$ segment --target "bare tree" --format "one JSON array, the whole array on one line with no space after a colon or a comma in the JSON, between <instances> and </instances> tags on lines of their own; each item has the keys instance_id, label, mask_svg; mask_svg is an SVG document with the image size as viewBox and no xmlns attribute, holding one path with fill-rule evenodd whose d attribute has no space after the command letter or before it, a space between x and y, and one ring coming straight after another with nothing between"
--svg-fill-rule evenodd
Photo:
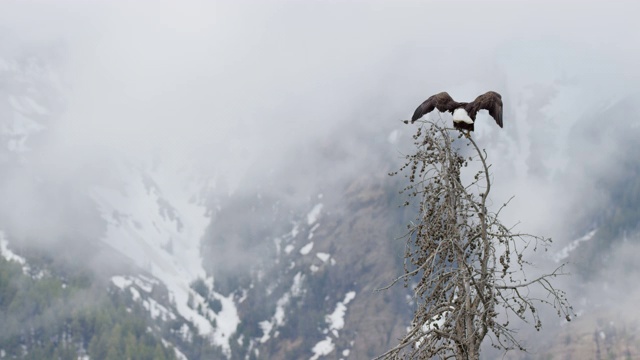
<instances>
[{"instance_id":1,"label":"bare tree","mask_svg":"<svg viewBox=\"0 0 640 360\"><path fill-rule=\"evenodd\" d=\"M410 184L402 191L410 198L404 205L417 204L418 214L416 220L408 225L405 259L405 274L396 279L384 290L401 281L407 286L412 285L416 307L411 327L398 345L379 357L388 359L405 358L479 359L480 346L485 338L489 337L493 346L504 351L515 349L524 350L515 335L515 329L511 323L513 316L541 330L541 322L538 306L542 304L553 306L568 322L573 312L564 292L554 287L550 279L563 274L563 264L552 272L527 280L524 267L530 264L523 258L527 249L547 249L551 239L517 232L501 223L499 217L506 203L494 212L488 211L487 204L492 185L486 151L480 149L472 137L464 137L453 129L445 128L441 120L422 122L413 138L417 149L415 154L406 156L406 162L399 172L405 172ZM460 177L463 169L476 174L470 184L463 184ZM465 158L457 146L470 147L472 155ZM538 285L543 295L533 295Z\"/></svg>"}]
</instances>

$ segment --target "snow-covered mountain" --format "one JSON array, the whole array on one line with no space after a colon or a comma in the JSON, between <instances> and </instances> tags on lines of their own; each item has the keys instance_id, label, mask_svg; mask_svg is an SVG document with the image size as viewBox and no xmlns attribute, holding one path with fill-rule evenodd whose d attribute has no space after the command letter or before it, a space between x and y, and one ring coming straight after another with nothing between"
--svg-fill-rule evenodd
<instances>
[{"instance_id":1,"label":"snow-covered mountain","mask_svg":"<svg viewBox=\"0 0 640 360\"><path fill-rule=\"evenodd\" d=\"M156 28L194 61L189 66L175 67L178 56L164 53L164 47L150 44L152 65L130 72L111 51L130 38L106 26L101 45L79 56L62 45L31 46L28 51L0 48L0 253L7 262L20 267L26 281L52 280L83 295L69 298L70 308L83 308L99 297L109 298L116 310L143 320L147 334L155 338L162 354L184 359L225 357L234 359L373 358L395 344L410 322L412 307L407 288L375 292L403 272L404 241L397 239L414 215L401 206L402 179L385 175L401 166L402 154L410 151L413 128L400 122L423 98L440 89L412 77L425 59L406 61L393 80L377 63L364 66L350 58L334 78L324 67L326 61L297 61L293 69L280 69L280 56L307 59L306 47L304 51L265 56L266 70L237 64L254 61L255 53L213 56L221 70L210 70L198 47L209 40L190 27L186 30L199 46L183 45L174 32ZM502 221L555 240L552 251L536 260L542 266L571 261L578 284L569 286L581 314L616 301L594 295L603 278L620 276L632 253L637 246L639 190L637 152L640 148L640 91L604 59L561 43L507 42L496 50L497 55L476 65L477 78L438 79L456 99L471 99L489 86L501 92L505 103L505 129L499 129L482 113L474 137L488 152L494 178L493 205L502 204L515 194ZM78 357L100 352L99 339L76 344ZM266 35L256 44L287 49L286 43ZM74 285L75 274L92 273L91 285ZM17 326L6 337L38 331ZM143 48L133 42L125 46L132 54ZM244 28L243 38L259 36ZM407 86L404 78L425 83Z\"/></svg>"},{"instance_id":2,"label":"snow-covered mountain","mask_svg":"<svg viewBox=\"0 0 640 360\"><path fill-rule=\"evenodd\" d=\"M383 259L378 251L363 258L357 248L389 247L387 235L392 237L396 208L387 209L388 195L382 189L385 172L371 175L377 179L353 181L352 185L325 182L323 186L341 190L326 196L314 188L305 201L290 201L287 196L277 197L278 187L267 187L264 194L242 190L217 192L215 179L204 176L189 164L168 159L154 161L111 158L102 163L108 170L82 184L72 197L83 197L91 209L78 209L98 216L101 224L88 233L95 236L82 241L95 243L90 249L105 247L127 259L138 271L111 269L109 290L140 304L152 323L183 323L163 335L163 342L174 347L179 358L195 352L188 347L195 336L203 338L227 357L240 358L255 356L289 357L294 353L319 359L330 354L370 356L383 349L371 348L358 333L366 332L368 338L379 332L386 344L391 345L390 331L400 331L408 319L408 308L398 319L392 309L382 310L390 295L357 301L361 292L369 295L399 270L395 258ZM45 179L49 164L42 164L38 147L46 145L47 128L55 127L56 113L35 100L37 95L3 93L3 122L4 173L27 184L27 190L37 189L37 195L46 196L57 189L58 179ZM19 238L57 229L47 227L22 234L15 215L5 217L2 253L5 259L18 262L28 270L27 260L10 250L32 246ZM53 69L29 69L34 89L56 77ZM25 76L19 62L2 60L13 65L4 67L2 75L11 79ZM53 210L37 199L25 205L21 216ZM377 331L369 329L373 312L382 323ZM389 221L372 222L371 215L390 213ZM364 214L344 224L347 210ZM278 180L278 174L264 178L265 183ZM64 221L75 215L73 211L58 218ZM4 185L5 192L14 189L10 183ZM14 198L26 195L22 193L8 196ZM6 214L16 210L5 207ZM53 98L60 93L48 92Z\"/></svg>"}]
</instances>

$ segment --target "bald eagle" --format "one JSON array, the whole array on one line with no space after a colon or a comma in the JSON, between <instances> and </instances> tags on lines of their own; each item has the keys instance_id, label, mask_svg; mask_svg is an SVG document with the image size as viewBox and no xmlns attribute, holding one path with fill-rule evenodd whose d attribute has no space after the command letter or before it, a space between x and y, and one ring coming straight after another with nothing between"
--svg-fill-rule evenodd
<instances>
[{"instance_id":1,"label":"bald eagle","mask_svg":"<svg viewBox=\"0 0 640 360\"><path fill-rule=\"evenodd\" d=\"M479 96L473 101L469 103L454 101L447 92L442 92L430 97L421 104L415 111L412 117L411 123L414 123L418 119L436 109L442 112L452 112L454 127L460 130L466 130L467 133L474 130L474 124L477 112L482 109L487 110L499 126L503 128L502 112L503 114L501 95L494 91L490 91Z\"/></svg>"}]
</instances>

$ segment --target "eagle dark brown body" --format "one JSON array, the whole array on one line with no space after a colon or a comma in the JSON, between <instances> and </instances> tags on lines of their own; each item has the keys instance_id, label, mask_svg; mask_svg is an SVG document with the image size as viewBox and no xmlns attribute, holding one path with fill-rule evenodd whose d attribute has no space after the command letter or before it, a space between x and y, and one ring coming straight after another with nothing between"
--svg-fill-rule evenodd
<instances>
[{"instance_id":1,"label":"eagle dark brown body","mask_svg":"<svg viewBox=\"0 0 640 360\"><path fill-rule=\"evenodd\" d=\"M418 119L436 109L441 112L451 112L453 115L454 128L462 130L473 131L477 112L482 109L487 110L499 126L503 128L502 114L503 112L501 95L494 91L490 91L477 97L474 101L468 103L454 101L447 92L442 92L432 96L423 102L415 111L410 122L413 123Z\"/></svg>"}]
</instances>

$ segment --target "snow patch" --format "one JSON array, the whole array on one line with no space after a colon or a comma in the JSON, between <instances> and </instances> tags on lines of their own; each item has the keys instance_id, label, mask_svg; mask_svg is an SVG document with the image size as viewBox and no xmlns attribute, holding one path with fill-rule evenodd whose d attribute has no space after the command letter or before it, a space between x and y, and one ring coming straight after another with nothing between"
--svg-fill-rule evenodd
<instances>
[{"instance_id":1,"label":"snow patch","mask_svg":"<svg viewBox=\"0 0 640 360\"><path fill-rule=\"evenodd\" d=\"M214 334L214 343L223 347L226 353L230 354L229 340L231 336L236 330L240 322L239 316L234 302L233 301L233 293L229 294L229 296L225 297L219 294L215 293L215 297L222 303L222 310L216 315L213 311L209 311L210 318L217 320L217 328Z\"/></svg>"},{"instance_id":2,"label":"snow patch","mask_svg":"<svg viewBox=\"0 0 640 360\"><path fill-rule=\"evenodd\" d=\"M334 350L335 346L332 341L331 337L327 337L323 340L322 340L315 345L312 349L312 352L315 354L309 359L312 360L316 360L321 356L325 356L329 354Z\"/></svg>"},{"instance_id":3,"label":"snow patch","mask_svg":"<svg viewBox=\"0 0 640 360\"><path fill-rule=\"evenodd\" d=\"M558 252L554 257L554 261L557 263L565 259L569 256L571 252L577 248L581 242L587 241L593 238L598 229L596 229L589 232L580 238L574 240Z\"/></svg>"},{"instance_id":4,"label":"snow patch","mask_svg":"<svg viewBox=\"0 0 640 360\"><path fill-rule=\"evenodd\" d=\"M159 318L164 321L171 320L175 320L176 318L175 314L160 304L152 298L149 298L143 301L143 307L149 312L151 317L155 319Z\"/></svg>"},{"instance_id":5,"label":"snow patch","mask_svg":"<svg viewBox=\"0 0 640 360\"><path fill-rule=\"evenodd\" d=\"M129 290L132 295L133 300L136 301L137 301L141 298L140 293L136 288L132 287L130 287Z\"/></svg>"},{"instance_id":6,"label":"snow patch","mask_svg":"<svg viewBox=\"0 0 640 360\"><path fill-rule=\"evenodd\" d=\"M344 319L347 310L347 306L356 296L356 291L350 291L345 296L343 301L337 303L334 311L330 314L325 316L325 320L328 326L328 327L322 330L322 334L329 334L326 338L315 345L313 349L314 355L311 359L315 359L328 354L334 350L335 346L333 345L332 338L339 338L339 331L343 329L345 324ZM349 352L344 355L344 351L342 355L348 356Z\"/></svg>"},{"instance_id":7,"label":"snow patch","mask_svg":"<svg viewBox=\"0 0 640 360\"><path fill-rule=\"evenodd\" d=\"M291 292L292 296L297 297L302 295L304 291L303 287L304 275L300 272L299 272L294 276L294 280L293 283L291 287Z\"/></svg>"},{"instance_id":8,"label":"snow patch","mask_svg":"<svg viewBox=\"0 0 640 360\"><path fill-rule=\"evenodd\" d=\"M173 349L176 357L179 360L188 360L188 358L176 347L168 341L162 338L161 341L165 347Z\"/></svg>"},{"instance_id":9,"label":"snow patch","mask_svg":"<svg viewBox=\"0 0 640 360\"><path fill-rule=\"evenodd\" d=\"M349 291L345 296L344 304L346 305L354 299L356 295L356 292L354 291Z\"/></svg>"},{"instance_id":10,"label":"snow patch","mask_svg":"<svg viewBox=\"0 0 640 360\"><path fill-rule=\"evenodd\" d=\"M290 244L288 245L284 248L284 252L287 254L289 254L294 250L295 246Z\"/></svg>"},{"instance_id":11,"label":"snow patch","mask_svg":"<svg viewBox=\"0 0 640 360\"><path fill-rule=\"evenodd\" d=\"M320 214L323 207L323 203L320 203L315 205L311 211L307 214L307 223L309 226L314 224L318 219Z\"/></svg>"},{"instance_id":12,"label":"snow patch","mask_svg":"<svg viewBox=\"0 0 640 360\"><path fill-rule=\"evenodd\" d=\"M304 246L300 249L300 253L301 255L305 255L309 254L313 247L314 243L315 242L310 242Z\"/></svg>"},{"instance_id":13,"label":"snow patch","mask_svg":"<svg viewBox=\"0 0 640 360\"><path fill-rule=\"evenodd\" d=\"M189 325L187 325L183 323L178 332L183 340L187 342L191 342L192 336L191 337L191 332L188 326Z\"/></svg>"},{"instance_id":14,"label":"snow patch","mask_svg":"<svg viewBox=\"0 0 640 360\"><path fill-rule=\"evenodd\" d=\"M295 238L298 234L299 233L298 224L294 224L294 225L290 233L290 237L293 238Z\"/></svg>"},{"instance_id":15,"label":"snow patch","mask_svg":"<svg viewBox=\"0 0 640 360\"><path fill-rule=\"evenodd\" d=\"M3 231L0 231L0 255L8 261L12 262L16 262L24 267L26 264L26 259L12 252L8 247L8 242Z\"/></svg>"},{"instance_id":16,"label":"snow patch","mask_svg":"<svg viewBox=\"0 0 640 360\"><path fill-rule=\"evenodd\" d=\"M321 252L320 252L316 254L316 255L319 259L326 263L330 258L330 254Z\"/></svg>"},{"instance_id":17,"label":"snow patch","mask_svg":"<svg viewBox=\"0 0 640 360\"><path fill-rule=\"evenodd\" d=\"M133 283L137 286L143 291L147 293L149 293L153 290L153 286L158 284L158 281L154 279L149 278L143 275L137 275L139 276L133 278Z\"/></svg>"},{"instance_id":18,"label":"snow patch","mask_svg":"<svg viewBox=\"0 0 640 360\"><path fill-rule=\"evenodd\" d=\"M316 231L320 224L318 223L317 223L309 230L308 240L311 240L313 238L314 234L315 230Z\"/></svg>"},{"instance_id":19,"label":"snow patch","mask_svg":"<svg viewBox=\"0 0 640 360\"><path fill-rule=\"evenodd\" d=\"M183 353L176 347L173 347L173 349L175 353L177 359L180 360L188 360L187 356Z\"/></svg>"},{"instance_id":20,"label":"snow patch","mask_svg":"<svg viewBox=\"0 0 640 360\"><path fill-rule=\"evenodd\" d=\"M258 342L263 343L267 342L270 338L270 334L274 326L274 324L270 321L265 320L265 321L258 322L260 327L263 332L263 335Z\"/></svg>"},{"instance_id":21,"label":"snow patch","mask_svg":"<svg viewBox=\"0 0 640 360\"><path fill-rule=\"evenodd\" d=\"M356 294L354 290L346 294L344 299L342 302L338 302L334 311L332 314L327 315L325 319L329 326L329 330L331 330L335 337L338 337L338 331L344 328L344 319L347 309L348 303L354 299Z\"/></svg>"},{"instance_id":22,"label":"snow patch","mask_svg":"<svg viewBox=\"0 0 640 360\"><path fill-rule=\"evenodd\" d=\"M138 277L128 276L113 276L110 281L118 288L123 291L128 290L131 294L134 301L140 302L145 309L149 312L150 316L154 319L161 318L163 321L176 319L176 315L171 311L152 298L148 297L143 297L140 291L150 294L152 293L154 284L159 284L156 280L140 275Z\"/></svg>"},{"instance_id":23,"label":"snow patch","mask_svg":"<svg viewBox=\"0 0 640 360\"><path fill-rule=\"evenodd\" d=\"M186 164L157 163L153 166L122 164L113 175L116 182L123 185L117 188L96 187L90 193L108 226L103 241L129 258L136 264L162 281L167 288L179 314L193 324L201 335L210 336L214 344L221 347L226 354L230 354L229 339L236 329L240 321L231 295L226 298L210 289L210 294L221 302L223 308L217 315L208 307L205 299L190 288L190 284L197 279L206 279L200 252L200 240L210 222L210 216L203 202L197 200L205 197L209 186L208 182L201 182L191 176ZM115 278L115 286L125 286L121 279ZM153 307L159 317L162 311L158 308ZM217 326L215 330L210 322L215 319ZM196 311L197 305L201 305L202 311ZM194 308L188 305L192 298ZM209 286L214 287L212 278Z\"/></svg>"},{"instance_id":24,"label":"snow patch","mask_svg":"<svg viewBox=\"0 0 640 360\"><path fill-rule=\"evenodd\" d=\"M281 298L277 301L274 315L268 320L261 321L259 325L263 332L263 336L259 339L260 343L264 343L271 339L271 332L275 330L278 327L284 325L285 319L286 308L290 303L292 298L298 297L303 294L302 284L304 277L300 271L294 277L293 282L288 292L284 293ZM278 334L276 330L275 334L276 338Z\"/></svg>"}]
</instances>

